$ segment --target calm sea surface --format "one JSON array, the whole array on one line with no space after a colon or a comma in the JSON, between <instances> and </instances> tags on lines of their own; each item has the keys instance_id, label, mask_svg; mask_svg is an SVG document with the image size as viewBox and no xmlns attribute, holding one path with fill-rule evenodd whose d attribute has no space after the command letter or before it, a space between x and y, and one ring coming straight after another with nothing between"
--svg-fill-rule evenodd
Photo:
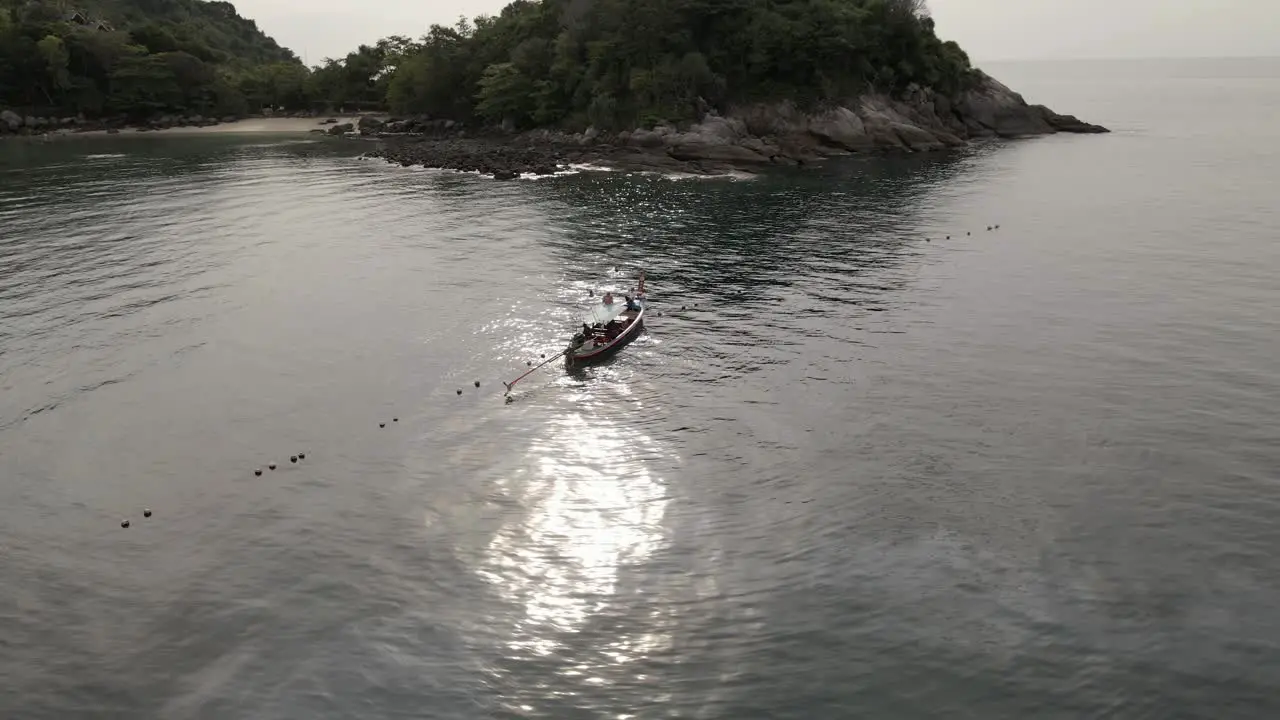
<instances>
[{"instance_id":1,"label":"calm sea surface","mask_svg":"<svg viewBox=\"0 0 1280 720\"><path fill-rule=\"evenodd\" d=\"M106 138L0 144L0 717L17 719L606 718L1273 718L1280 708L1280 61L993 65L992 71L1028 97L1116 131L988 145L953 155L841 162L752 181L582 175L508 183L361 161L362 145L268 136ZM645 268L653 307L647 334L610 364L573 377L556 364L522 382L507 405L501 385L559 348L598 290L625 288Z\"/></svg>"}]
</instances>

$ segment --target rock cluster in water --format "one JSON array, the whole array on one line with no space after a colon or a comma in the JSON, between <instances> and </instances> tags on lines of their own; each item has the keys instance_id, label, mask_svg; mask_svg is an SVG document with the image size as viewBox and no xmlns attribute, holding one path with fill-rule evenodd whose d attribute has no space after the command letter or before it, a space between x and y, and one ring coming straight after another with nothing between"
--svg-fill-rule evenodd
<instances>
[{"instance_id":1,"label":"rock cluster in water","mask_svg":"<svg viewBox=\"0 0 1280 720\"><path fill-rule=\"evenodd\" d=\"M543 129L518 134L498 131L474 131L448 120L417 118L384 122L370 116L359 122L316 131L339 135L356 133L385 141L367 155L403 165L477 172L509 180L523 174L545 175L571 164L595 164L623 170L708 174L758 171L766 167L807 165L831 156L877 152L925 152L963 146L976 139L1025 137L1055 133L1105 133L1109 130L1025 101L1022 96L983 73L973 88L951 98L926 88L914 88L901 98L867 94L855 102L806 113L787 102L736 108L722 116L710 110L699 123L682 128L668 125L609 134L590 129L578 135Z\"/></svg>"}]
</instances>

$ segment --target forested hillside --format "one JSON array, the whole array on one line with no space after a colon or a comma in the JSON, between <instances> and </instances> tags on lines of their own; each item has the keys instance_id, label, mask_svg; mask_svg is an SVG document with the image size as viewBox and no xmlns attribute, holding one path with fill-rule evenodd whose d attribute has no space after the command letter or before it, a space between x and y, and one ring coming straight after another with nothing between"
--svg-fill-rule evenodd
<instances>
[{"instance_id":1,"label":"forested hillside","mask_svg":"<svg viewBox=\"0 0 1280 720\"><path fill-rule=\"evenodd\" d=\"M159 112L187 112L214 115L242 113L267 104L299 106L306 102L308 72L295 55L261 32L253 21L240 17L231 3L195 0L0 0L0 107L25 108L42 113L143 116Z\"/></svg>"},{"instance_id":2,"label":"forested hillside","mask_svg":"<svg viewBox=\"0 0 1280 720\"><path fill-rule=\"evenodd\" d=\"M329 96L384 101L398 114L426 113L458 120L506 121L524 127L554 125L620 127L697 117L708 108L749 101L787 99L805 104L851 97L868 91L899 92L914 84L948 93L960 90L971 76L970 60L957 44L940 40L921 0L515 0L494 17L483 17L451 27L434 26L417 42L399 36L365 48L330 66Z\"/></svg>"},{"instance_id":3,"label":"forested hillside","mask_svg":"<svg viewBox=\"0 0 1280 720\"><path fill-rule=\"evenodd\" d=\"M843 101L866 93L901 94L915 85L954 97L976 77L963 49L938 37L922 0L515 0L496 15L433 26L419 40L394 35L309 70L227 3L196 0L0 0L0 107L44 109L51 113L143 117L160 113L243 114L269 105L293 110L345 107L523 128L540 127L618 129L701 118L707 110L760 101L789 100L803 107Z\"/></svg>"}]
</instances>

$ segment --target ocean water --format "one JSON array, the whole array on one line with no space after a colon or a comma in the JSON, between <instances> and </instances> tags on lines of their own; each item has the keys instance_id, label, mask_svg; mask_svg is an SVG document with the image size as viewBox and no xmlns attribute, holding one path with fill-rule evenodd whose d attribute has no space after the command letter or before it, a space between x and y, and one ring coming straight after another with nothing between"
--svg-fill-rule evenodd
<instances>
[{"instance_id":1,"label":"ocean water","mask_svg":"<svg viewBox=\"0 0 1280 720\"><path fill-rule=\"evenodd\" d=\"M361 145L269 136L99 138L0 145L0 718L984 718L1263 718L1280 716L1280 205L1280 60L1013 64L989 69L1031 100L1112 128L1113 134L992 143L944 156L847 160L751 180L687 180L595 173L508 183L360 160ZM571 376L556 362L521 382L506 403L502 385L558 351L599 290L627 288L647 270L651 305L647 333L609 364Z\"/></svg>"}]
</instances>

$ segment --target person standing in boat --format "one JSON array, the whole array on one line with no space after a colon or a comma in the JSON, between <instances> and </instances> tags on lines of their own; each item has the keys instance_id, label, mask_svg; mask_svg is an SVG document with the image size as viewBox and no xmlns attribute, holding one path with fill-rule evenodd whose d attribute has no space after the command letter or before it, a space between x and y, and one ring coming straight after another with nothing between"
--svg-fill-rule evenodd
<instances>
[{"instance_id":1,"label":"person standing in boat","mask_svg":"<svg viewBox=\"0 0 1280 720\"><path fill-rule=\"evenodd\" d=\"M643 270L640 275L637 287L632 290L632 292L626 295L626 302L628 310L637 311L641 310L641 302L645 296L645 276Z\"/></svg>"}]
</instances>

